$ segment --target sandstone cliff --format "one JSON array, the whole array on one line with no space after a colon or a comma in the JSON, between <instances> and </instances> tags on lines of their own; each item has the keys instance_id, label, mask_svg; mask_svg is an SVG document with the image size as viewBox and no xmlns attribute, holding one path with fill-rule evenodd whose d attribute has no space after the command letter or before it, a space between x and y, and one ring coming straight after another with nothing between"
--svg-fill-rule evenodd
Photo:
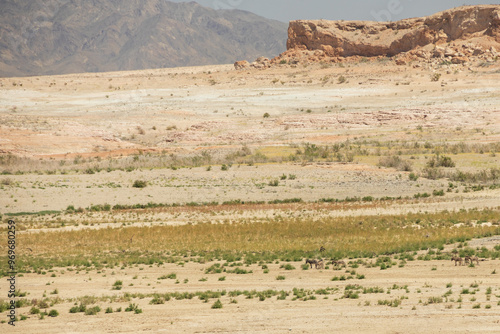
<instances>
[{"instance_id":1,"label":"sandstone cliff","mask_svg":"<svg viewBox=\"0 0 500 334\"><path fill-rule=\"evenodd\" d=\"M491 52L491 56L495 56L496 50L500 48L500 5L486 5L482 6L465 6L438 13L428 17L407 19L396 22L348 21L328 21L324 20L310 21L299 20L290 22L288 33L287 50L277 61L297 56L297 52L304 51L313 60L329 60L334 61L341 57L359 56L364 57L389 56L397 56L404 53L425 58L436 57L464 57L481 54L487 51Z\"/></svg>"}]
</instances>

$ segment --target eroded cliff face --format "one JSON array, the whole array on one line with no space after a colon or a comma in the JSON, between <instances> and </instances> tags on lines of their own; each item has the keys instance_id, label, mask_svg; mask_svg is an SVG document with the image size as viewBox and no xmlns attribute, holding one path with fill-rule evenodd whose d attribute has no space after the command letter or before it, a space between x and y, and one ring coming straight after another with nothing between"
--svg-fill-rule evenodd
<instances>
[{"instance_id":1,"label":"eroded cliff face","mask_svg":"<svg viewBox=\"0 0 500 334\"><path fill-rule=\"evenodd\" d=\"M436 57L466 57L483 53L487 50L500 49L500 5L486 5L482 6L465 6L438 13L428 17L408 19L396 22L348 21L327 21L323 20L311 21L298 20L290 22L288 33L287 50L281 57L297 56L297 51L304 51L319 60L356 56L366 57L387 56L391 57L403 54L416 55L425 58Z\"/></svg>"}]
</instances>

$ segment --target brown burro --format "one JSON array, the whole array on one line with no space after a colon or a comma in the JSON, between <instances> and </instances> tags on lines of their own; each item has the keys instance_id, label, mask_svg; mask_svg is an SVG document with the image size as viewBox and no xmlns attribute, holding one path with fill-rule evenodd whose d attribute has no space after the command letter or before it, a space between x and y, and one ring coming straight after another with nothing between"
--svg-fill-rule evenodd
<instances>
[{"instance_id":1,"label":"brown burro","mask_svg":"<svg viewBox=\"0 0 500 334\"><path fill-rule=\"evenodd\" d=\"M346 265L345 261L341 260L332 260L332 265L338 266L342 266L346 267Z\"/></svg>"},{"instance_id":2,"label":"brown burro","mask_svg":"<svg viewBox=\"0 0 500 334\"><path fill-rule=\"evenodd\" d=\"M470 263L476 262L478 266L479 264L479 258L476 256L467 256L464 258L465 264Z\"/></svg>"},{"instance_id":3,"label":"brown burro","mask_svg":"<svg viewBox=\"0 0 500 334\"><path fill-rule=\"evenodd\" d=\"M453 256L451 259L451 261L455 261L455 265L456 267L458 262L461 267L463 264L463 260L462 258L457 256Z\"/></svg>"},{"instance_id":4,"label":"brown burro","mask_svg":"<svg viewBox=\"0 0 500 334\"><path fill-rule=\"evenodd\" d=\"M314 264L317 268L318 261L314 259L306 259L306 264L309 264L311 269L312 269L312 265Z\"/></svg>"}]
</instances>

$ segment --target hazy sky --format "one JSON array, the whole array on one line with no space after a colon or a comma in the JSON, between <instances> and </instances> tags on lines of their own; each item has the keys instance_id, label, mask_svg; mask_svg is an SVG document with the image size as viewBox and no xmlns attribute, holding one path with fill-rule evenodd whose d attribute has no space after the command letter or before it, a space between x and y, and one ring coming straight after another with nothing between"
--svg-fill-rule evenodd
<instances>
[{"instance_id":1,"label":"hazy sky","mask_svg":"<svg viewBox=\"0 0 500 334\"><path fill-rule=\"evenodd\" d=\"M405 18L424 16L455 7L465 5L488 4L500 4L500 0L492 1L440 0L355 0L351 1L341 0L195 0L201 5L218 9L237 9L250 11L265 17L286 22L297 19L362 20L387 21L393 21ZM188 2L193 0L170 0L176 2Z\"/></svg>"}]
</instances>

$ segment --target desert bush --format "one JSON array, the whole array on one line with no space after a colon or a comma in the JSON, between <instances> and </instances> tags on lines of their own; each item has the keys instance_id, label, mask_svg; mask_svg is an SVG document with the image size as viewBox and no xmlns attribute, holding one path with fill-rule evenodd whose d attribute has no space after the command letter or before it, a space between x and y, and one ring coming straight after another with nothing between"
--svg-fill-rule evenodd
<instances>
[{"instance_id":1,"label":"desert bush","mask_svg":"<svg viewBox=\"0 0 500 334\"><path fill-rule=\"evenodd\" d=\"M86 305L85 305L81 303L80 304L79 306L75 306L71 308L69 312L72 313L85 312L86 308Z\"/></svg>"},{"instance_id":2,"label":"desert bush","mask_svg":"<svg viewBox=\"0 0 500 334\"><path fill-rule=\"evenodd\" d=\"M380 159L378 165L384 167L394 168L401 171L411 171L412 169L412 163L409 161L404 159L399 156L388 156Z\"/></svg>"},{"instance_id":3,"label":"desert bush","mask_svg":"<svg viewBox=\"0 0 500 334\"><path fill-rule=\"evenodd\" d=\"M269 181L268 185L271 186L275 187L279 186L279 181L280 180L277 179Z\"/></svg>"},{"instance_id":4,"label":"desert bush","mask_svg":"<svg viewBox=\"0 0 500 334\"><path fill-rule=\"evenodd\" d=\"M457 171L447 174L447 176L450 180L460 182L480 182L484 183L493 182L500 180L500 168L489 168L491 169L486 169L476 172L466 172L457 170Z\"/></svg>"},{"instance_id":5,"label":"desert bush","mask_svg":"<svg viewBox=\"0 0 500 334\"><path fill-rule=\"evenodd\" d=\"M121 280L117 280L113 285L113 288L111 289L116 290L121 290L122 288L123 282Z\"/></svg>"},{"instance_id":6,"label":"desert bush","mask_svg":"<svg viewBox=\"0 0 500 334\"><path fill-rule=\"evenodd\" d=\"M439 167L443 167L450 168L455 167L455 163L450 157L437 155L433 157L427 162L427 167L432 168Z\"/></svg>"},{"instance_id":7,"label":"desert bush","mask_svg":"<svg viewBox=\"0 0 500 334\"><path fill-rule=\"evenodd\" d=\"M433 196L444 196L444 190L440 189L442 190L434 190L433 192Z\"/></svg>"},{"instance_id":8,"label":"desert bush","mask_svg":"<svg viewBox=\"0 0 500 334\"><path fill-rule=\"evenodd\" d=\"M145 188L147 185L147 181L141 180L135 180L133 184L133 187L136 188Z\"/></svg>"},{"instance_id":9,"label":"desert bush","mask_svg":"<svg viewBox=\"0 0 500 334\"><path fill-rule=\"evenodd\" d=\"M441 303L443 302L443 298L441 297L429 297L427 303L430 304L436 304Z\"/></svg>"},{"instance_id":10,"label":"desert bush","mask_svg":"<svg viewBox=\"0 0 500 334\"><path fill-rule=\"evenodd\" d=\"M130 303L128 307L125 310L125 312L132 312L132 311L137 314L140 313L142 313L142 309L139 309L138 305L134 303Z\"/></svg>"},{"instance_id":11,"label":"desert bush","mask_svg":"<svg viewBox=\"0 0 500 334\"><path fill-rule=\"evenodd\" d=\"M425 167L422 172L422 176L428 179L434 180L446 177L446 175L441 169L434 167Z\"/></svg>"},{"instance_id":12,"label":"desert bush","mask_svg":"<svg viewBox=\"0 0 500 334\"><path fill-rule=\"evenodd\" d=\"M102 310L101 309L99 306L93 306L95 307L87 308L84 313L86 315L95 315Z\"/></svg>"},{"instance_id":13,"label":"desert bush","mask_svg":"<svg viewBox=\"0 0 500 334\"><path fill-rule=\"evenodd\" d=\"M49 312L48 316L52 317L56 317L60 314L59 313L57 310L53 309Z\"/></svg>"},{"instance_id":14,"label":"desert bush","mask_svg":"<svg viewBox=\"0 0 500 334\"><path fill-rule=\"evenodd\" d=\"M434 82L436 82L440 80L441 76L441 74L439 73L434 73L431 77L431 81Z\"/></svg>"},{"instance_id":15,"label":"desert bush","mask_svg":"<svg viewBox=\"0 0 500 334\"><path fill-rule=\"evenodd\" d=\"M242 269L238 267L237 267L233 270L226 270L227 273L232 273L241 275L242 274L250 274L254 272L252 270L248 270Z\"/></svg>"},{"instance_id":16,"label":"desert bush","mask_svg":"<svg viewBox=\"0 0 500 334\"><path fill-rule=\"evenodd\" d=\"M172 273L168 275L164 275L160 277L158 277L158 280L171 279L176 279L177 277L175 273Z\"/></svg>"},{"instance_id":17,"label":"desert bush","mask_svg":"<svg viewBox=\"0 0 500 334\"><path fill-rule=\"evenodd\" d=\"M283 265L279 267L282 268L286 270L293 270L297 269L292 265L290 264L285 264L287 265Z\"/></svg>"},{"instance_id":18,"label":"desert bush","mask_svg":"<svg viewBox=\"0 0 500 334\"><path fill-rule=\"evenodd\" d=\"M401 303L401 299L396 299L392 300L378 300L378 305L384 305L392 307L398 307Z\"/></svg>"},{"instance_id":19,"label":"desert bush","mask_svg":"<svg viewBox=\"0 0 500 334\"><path fill-rule=\"evenodd\" d=\"M13 184L14 183L12 179L10 178L3 178L0 182L1 185L9 186Z\"/></svg>"},{"instance_id":20,"label":"desert bush","mask_svg":"<svg viewBox=\"0 0 500 334\"><path fill-rule=\"evenodd\" d=\"M32 314L38 314L40 313L40 309L35 306L31 306L33 307L31 308L29 313Z\"/></svg>"},{"instance_id":21,"label":"desert bush","mask_svg":"<svg viewBox=\"0 0 500 334\"><path fill-rule=\"evenodd\" d=\"M222 302L221 302L219 298L211 307L213 309L219 309L223 308Z\"/></svg>"}]
</instances>

